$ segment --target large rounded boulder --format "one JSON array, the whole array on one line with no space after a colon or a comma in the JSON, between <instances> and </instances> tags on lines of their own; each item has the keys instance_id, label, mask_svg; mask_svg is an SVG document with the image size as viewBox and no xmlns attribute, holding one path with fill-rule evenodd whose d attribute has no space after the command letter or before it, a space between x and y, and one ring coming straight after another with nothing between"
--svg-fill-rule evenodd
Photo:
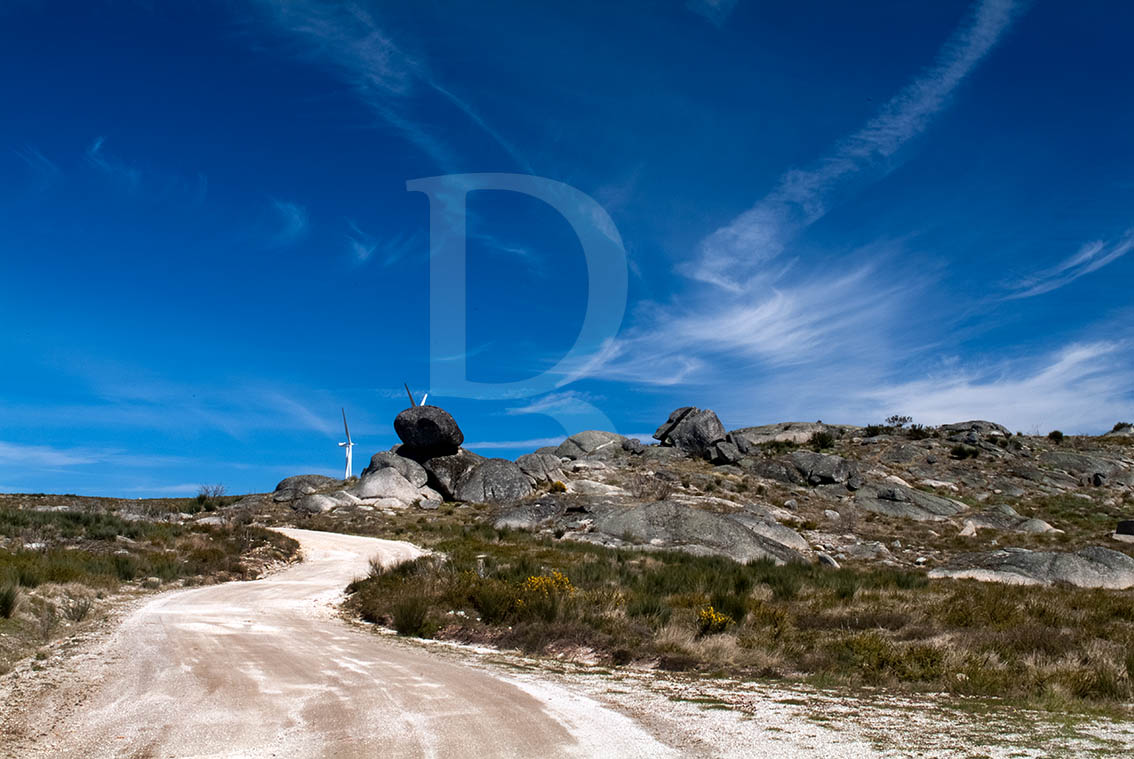
<instances>
[{"instance_id":1,"label":"large rounded boulder","mask_svg":"<svg viewBox=\"0 0 1134 759\"><path fill-rule=\"evenodd\" d=\"M330 488L339 482L333 478L321 475L309 474L289 477L279 482L273 493L273 500L277 502L293 501L310 494Z\"/></svg>"},{"instance_id":2,"label":"large rounded boulder","mask_svg":"<svg viewBox=\"0 0 1134 759\"><path fill-rule=\"evenodd\" d=\"M452 454L433 457L423 462L423 466L429 475L429 484L441 494L446 500L457 500L456 493L459 482L476 466L485 459L481 456L465 449L459 449Z\"/></svg>"},{"instance_id":3,"label":"large rounded boulder","mask_svg":"<svg viewBox=\"0 0 1134 759\"><path fill-rule=\"evenodd\" d=\"M413 460L389 451L383 451L373 455L368 466L360 476L364 479L369 475L386 468L392 468L399 472L402 476L416 487L420 488L426 485L428 480L428 475L425 469L417 462Z\"/></svg>"},{"instance_id":4,"label":"large rounded boulder","mask_svg":"<svg viewBox=\"0 0 1134 759\"><path fill-rule=\"evenodd\" d=\"M659 427L653 436L663 445L669 445L693 456L706 457L712 444L725 438L726 432L717 415L711 410L692 407L682 407L673 411L664 424Z\"/></svg>"},{"instance_id":5,"label":"large rounded boulder","mask_svg":"<svg viewBox=\"0 0 1134 759\"><path fill-rule=\"evenodd\" d=\"M404 410L396 416L394 423L395 432L404 444L398 453L403 456L410 455L417 460L456 453L465 438L453 417L443 409L433 406L416 406Z\"/></svg>"}]
</instances>

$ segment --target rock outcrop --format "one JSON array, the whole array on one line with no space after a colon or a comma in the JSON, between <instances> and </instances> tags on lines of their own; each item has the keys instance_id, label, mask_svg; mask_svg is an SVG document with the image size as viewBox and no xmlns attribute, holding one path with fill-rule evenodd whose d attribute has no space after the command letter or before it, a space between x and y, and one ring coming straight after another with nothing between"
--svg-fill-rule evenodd
<instances>
[{"instance_id":1,"label":"rock outcrop","mask_svg":"<svg viewBox=\"0 0 1134 759\"><path fill-rule=\"evenodd\" d=\"M1061 532L1050 524L1040 519L1024 517L1018 513L1011 507L1005 504L1000 504L981 512L965 518L961 535L975 535L978 529L991 529L1003 531L1010 531L1031 534L1042 534L1052 532Z\"/></svg>"},{"instance_id":2,"label":"rock outcrop","mask_svg":"<svg viewBox=\"0 0 1134 759\"><path fill-rule=\"evenodd\" d=\"M554 454L561 458L576 459L601 455L614 455L626 453L621 445L627 438L618 434L599 430L586 430L572 435L559 445Z\"/></svg>"},{"instance_id":3,"label":"rock outcrop","mask_svg":"<svg viewBox=\"0 0 1134 759\"><path fill-rule=\"evenodd\" d=\"M298 475L286 478L278 483L273 493L273 500L279 502L294 501L306 495L330 488L341 481L322 475L310 474L306 475Z\"/></svg>"},{"instance_id":4,"label":"rock outcrop","mask_svg":"<svg viewBox=\"0 0 1134 759\"><path fill-rule=\"evenodd\" d=\"M944 567L929 571L930 578L972 579L1013 584L1048 585L1056 583L1065 583L1084 588L1128 589L1134 586L1134 558L1122 553L1101 547L1091 546L1072 553L1027 550L1022 548L1006 548L984 553L960 555Z\"/></svg>"},{"instance_id":5,"label":"rock outcrop","mask_svg":"<svg viewBox=\"0 0 1134 759\"><path fill-rule=\"evenodd\" d=\"M871 512L920 521L942 521L961 513L969 508L963 503L955 500L896 484L888 483L881 485L867 485L855 495L854 502L858 507Z\"/></svg>"},{"instance_id":6,"label":"rock outcrop","mask_svg":"<svg viewBox=\"0 0 1134 759\"><path fill-rule=\"evenodd\" d=\"M456 481L454 493L455 500L469 502L510 502L532 494L532 487L527 476L515 462L500 458L491 458L479 462Z\"/></svg>"},{"instance_id":7,"label":"rock outcrop","mask_svg":"<svg viewBox=\"0 0 1134 759\"><path fill-rule=\"evenodd\" d=\"M420 488L425 486L428 481L428 473L418 462L393 452L386 451L373 454L369 465L360 476L363 480L371 474L385 468L393 468L414 486Z\"/></svg>"},{"instance_id":8,"label":"rock outcrop","mask_svg":"<svg viewBox=\"0 0 1134 759\"><path fill-rule=\"evenodd\" d=\"M544 453L534 453L522 455L516 459L516 463L527 477L533 486L541 484L565 480L566 476L562 469L562 463L558 456Z\"/></svg>"},{"instance_id":9,"label":"rock outcrop","mask_svg":"<svg viewBox=\"0 0 1134 759\"><path fill-rule=\"evenodd\" d=\"M392 467L386 467L373 472L360 479L350 492L360 499L390 499L395 500L407 506L413 504L423 497L417 488L396 469Z\"/></svg>"},{"instance_id":10,"label":"rock outcrop","mask_svg":"<svg viewBox=\"0 0 1134 759\"><path fill-rule=\"evenodd\" d=\"M456 500L456 490L461 479L465 476L485 458L462 448L451 454L428 459L422 464L429 476L429 485L439 491L446 500Z\"/></svg>"},{"instance_id":11,"label":"rock outcrop","mask_svg":"<svg viewBox=\"0 0 1134 759\"><path fill-rule=\"evenodd\" d=\"M699 509L674 501L661 501L645 504L599 496L562 494L544 496L535 501L510 507L501 512L494 523L496 528L566 530L572 539L611 545L636 545L644 548L681 550L700 555L721 555L743 562L759 559L770 559L778 563L790 561L806 561L807 543L797 532L757 513L722 514Z\"/></svg>"}]
</instances>

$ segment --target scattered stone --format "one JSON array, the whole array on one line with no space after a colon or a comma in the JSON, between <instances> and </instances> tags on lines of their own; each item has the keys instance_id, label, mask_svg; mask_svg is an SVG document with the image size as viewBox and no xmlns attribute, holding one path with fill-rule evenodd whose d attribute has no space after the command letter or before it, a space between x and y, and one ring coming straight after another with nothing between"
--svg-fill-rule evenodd
<instances>
[{"instance_id":1,"label":"scattered stone","mask_svg":"<svg viewBox=\"0 0 1134 759\"><path fill-rule=\"evenodd\" d=\"M1036 534L1052 532L1062 532L1043 520L1025 517L1019 514L1011 507L1005 504L1000 504L966 519L966 530L971 524L974 536L977 529L991 529ZM961 532L963 536L968 536L965 532Z\"/></svg>"},{"instance_id":2,"label":"scattered stone","mask_svg":"<svg viewBox=\"0 0 1134 759\"><path fill-rule=\"evenodd\" d=\"M832 568L839 569L840 565L838 561L827 553L822 551L815 553L820 563L825 564L832 567Z\"/></svg>"},{"instance_id":3,"label":"scattered stone","mask_svg":"<svg viewBox=\"0 0 1134 759\"><path fill-rule=\"evenodd\" d=\"M841 519L841 515L836 511L829 509L824 510L824 515L827 519L832 520L837 520Z\"/></svg>"},{"instance_id":4,"label":"scattered stone","mask_svg":"<svg viewBox=\"0 0 1134 759\"><path fill-rule=\"evenodd\" d=\"M568 485L568 491L584 495L599 496L623 496L628 495L628 492L622 488L616 486L585 479L571 481Z\"/></svg>"}]
</instances>

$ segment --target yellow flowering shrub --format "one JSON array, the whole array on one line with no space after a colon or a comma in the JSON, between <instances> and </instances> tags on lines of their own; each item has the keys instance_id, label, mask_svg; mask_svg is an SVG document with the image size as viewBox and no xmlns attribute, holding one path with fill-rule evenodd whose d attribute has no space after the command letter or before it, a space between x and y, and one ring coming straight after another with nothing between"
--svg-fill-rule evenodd
<instances>
[{"instance_id":1,"label":"yellow flowering shrub","mask_svg":"<svg viewBox=\"0 0 1134 759\"><path fill-rule=\"evenodd\" d=\"M734 621L731 617L716 610L710 605L700 609L697 615L699 631L701 635L710 635L724 632Z\"/></svg>"}]
</instances>

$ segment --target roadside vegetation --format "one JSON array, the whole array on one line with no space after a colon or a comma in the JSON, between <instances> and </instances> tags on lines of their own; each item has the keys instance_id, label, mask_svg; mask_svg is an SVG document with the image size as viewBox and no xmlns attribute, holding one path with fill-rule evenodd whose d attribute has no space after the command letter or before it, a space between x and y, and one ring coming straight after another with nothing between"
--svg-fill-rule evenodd
<instances>
[{"instance_id":1,"label":"roadside vegetation","mask_svg":"<svg viewBox=\"0 0 1134 759\"><path fill-rule=\"evenodd\" d=\"M293 559L299 544L279 533L235 521L225 525L182 525L129 515L130 519L104 510L106 500L43 496L39 500L66 499L76 508L33 509L8 496L0 501L0 674L36 648L97 618L115 596L124 592L154 589L176 582L184 585L256 577L267 564ZM180 499L187 503L171 505L174 512L196 500ZM161 506L148 503L150 510L160 510Z\"/></svg>"},{"instance_id":2,"label":"roadside vegetation","mask_svg":"<svg viewBox=\"0 0 1134 759\"><path fill-rule=\"evenodd\" d=\"M1119 709L1134 696L1134 592L992 585L969 581L931 581L920 570L842 568L797 564L778 566L765 561L742 565L725 558L613 549L436 518L422 518L404 531L432 546L436 553L392 568L373 567L369 576L350 585L350 607L365 620L393 627L401 634L489 644L539 654L578 656L614 666L632 664L731 676L805 679L825 684L886 687L1013 699L1054 708L1100 705Z\"/></svg>"}]
</instances>

